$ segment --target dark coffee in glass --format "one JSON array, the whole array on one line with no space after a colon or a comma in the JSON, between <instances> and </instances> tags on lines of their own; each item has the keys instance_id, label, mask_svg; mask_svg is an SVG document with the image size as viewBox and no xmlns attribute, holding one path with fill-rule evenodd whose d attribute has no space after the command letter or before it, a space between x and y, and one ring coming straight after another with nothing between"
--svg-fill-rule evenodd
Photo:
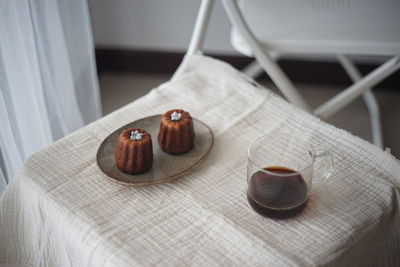
<instances>
[{"instance_id":1,"label":"dark coffee in glass","mask_svg":"<svg viewBox=\"0 0 400 267\"><path fill-rule=\"evenodd\" d=\"M285 219L293 217L299 214L306 208L311 188L314 184L323 182L332 174L333 168L333 162L329 151L316 151L310 143L292 135L278 132L265 135L258 138L250 145L248 152L247 177L248 186L247 191L247 197L250 205L255 211L264 216L277 219Z\"/></svg>"},{"instance_id":2,"label":"dark coffee in glass","mask_svg":"<svg viewBox=\"0 0 400 267\"><path fill-rule=\"evenodd\" d=\"M294 171L284 167L270 167L263 169L268 172L260 171L255 172L250 178L247 197L252 208L262 215L265 216L278 219L283 219L292 217L297 215L305 208L307 201L307 186L305 181L302 176Z\"/></svg>"}]
</instances>

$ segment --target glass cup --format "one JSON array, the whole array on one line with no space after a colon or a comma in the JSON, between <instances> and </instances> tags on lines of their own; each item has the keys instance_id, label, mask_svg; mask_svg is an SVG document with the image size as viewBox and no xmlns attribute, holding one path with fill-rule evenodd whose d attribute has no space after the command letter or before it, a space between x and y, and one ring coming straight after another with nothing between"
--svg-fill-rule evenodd
<instances>
[{"instance_id":1,"label":"glass cup","mask_svg":"<svg viewBox=\"0 0 400 267\"><path fill-rule=\"evenodd\" d=\"M247 195L250 206L257 212L264 216L277 219L286 219L297 215L306 207L312 185L326 181L332 174L334 167L333 161L329 150L317 151L307 142L289 134L279 133L264 135L255 140L250 146L248 150L247 178L248 184ZM316 168L317 161L323 165L318 164L319 168Z\"/></svg>"}]
</instances>

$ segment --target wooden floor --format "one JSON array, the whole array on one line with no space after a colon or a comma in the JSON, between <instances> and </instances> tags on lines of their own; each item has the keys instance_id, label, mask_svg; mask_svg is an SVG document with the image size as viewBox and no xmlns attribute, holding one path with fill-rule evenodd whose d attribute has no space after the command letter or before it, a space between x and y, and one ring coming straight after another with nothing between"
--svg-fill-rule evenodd
<instances>
[{"instance_id":1,"label":"wooden floor","mask_svg":"<svg viewBox=\"0 0 400 267\"><path fill-rule=\"evenodd\" d=\"M103 115L107 114L120 107L129 103L142 96L161 83L169 80L169 76L162 74L149 74L121 73L103 72L100 77L100 82L103 111ZM384 144L391 149L392 154L400 160L400 91L396 90L382 90L374 89L381 108L381 115L383 126ZM365 104L360 98L332 117L327 120L331 124L344 129L360 137L369 141L371 140L369 116ZM305 97L312 107L316 107L325 100L340 92L341 88L336 86L309 84L297 84L300 91ZM266 87L278 92L272 84L267 82L260 82Z\"/></svg>"}]
</instances>

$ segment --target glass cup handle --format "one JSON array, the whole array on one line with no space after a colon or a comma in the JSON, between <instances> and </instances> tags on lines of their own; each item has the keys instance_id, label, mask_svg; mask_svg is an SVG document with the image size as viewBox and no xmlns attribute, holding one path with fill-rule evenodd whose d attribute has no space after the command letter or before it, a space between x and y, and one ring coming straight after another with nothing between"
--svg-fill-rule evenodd
<instances>
[{"instance_id":1,"label":"glass cup handle","mask_svg":"<svg viewBox=\"0 0 400 267\"><path fill-rule=\"evenodd\" d=\"M320 159L321 160L323 160L324 165L324 169L322 177L319 177L315 179L313 179L312 184L320 184L324 182L332 175L334 168L334 162L330 151L328 150L318 150L320 151L316 151L315 155L316 161Z\"/></svg>"}]
</instances>

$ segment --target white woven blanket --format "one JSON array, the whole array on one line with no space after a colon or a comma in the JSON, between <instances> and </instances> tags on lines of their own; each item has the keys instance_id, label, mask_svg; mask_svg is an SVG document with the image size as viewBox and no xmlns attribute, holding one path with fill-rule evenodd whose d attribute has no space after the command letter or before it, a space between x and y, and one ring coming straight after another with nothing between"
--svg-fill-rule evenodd
<instances>
[{"instance_id":1,"label":"white woven blanket","mask_svg":"<svg viewBox=\"0 0 400 267\"><path fill-rule=\"evenodd\" d=\"M203 56L192 56L187 68L175 81L162 84L144 97L68 136L30 157L0 199L0 265L17 264L24 266L187 266L371 266L400 266L400 220L399 211L400 167L394 157L371 144L344 131L329 125L291 105L267 89L253 85L240 73L225 63ZM143 117L160 113L173 108L182 108L209 125L215 134L215 144L207 158L197 167L173 183L146 187L132 188L113 183L102 174L95 161L97 148L106 136L120 126ZM334 156L335 166L334 174L327 182L312 193L309 204L302 214L290 220L280 221L264 218L250 209L246 197L246 168L247 148L258 135L279 129L309 140L317 148L330 148Z\"/></svg>"}]
</instances>

